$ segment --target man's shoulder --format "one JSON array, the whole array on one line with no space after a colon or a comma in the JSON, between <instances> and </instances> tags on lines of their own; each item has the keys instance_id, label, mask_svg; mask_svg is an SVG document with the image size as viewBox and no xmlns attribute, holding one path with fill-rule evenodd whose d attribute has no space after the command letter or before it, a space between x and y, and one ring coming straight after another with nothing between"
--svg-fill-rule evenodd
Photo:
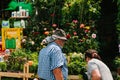
<instances>
[{"instance_id":1,"label":"man's shoulder","mask_svg":"<svg viewBox=\"0 0 120 80\"><path fill-rule=\"evenodd\" d=\"M60 47L54 42L50 43L47 47L47 48L54 49L59 49Z\"/></svg>"}]
</instances>

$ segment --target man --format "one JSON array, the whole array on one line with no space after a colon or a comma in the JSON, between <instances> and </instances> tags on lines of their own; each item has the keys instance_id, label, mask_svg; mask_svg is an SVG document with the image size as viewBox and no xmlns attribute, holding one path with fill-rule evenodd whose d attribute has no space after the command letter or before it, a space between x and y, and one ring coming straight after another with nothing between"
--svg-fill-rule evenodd
<instances>
[{"instance_id":1,"label":"man","mask_svg":"<svg viewBox=\"0 0 120 80\"><path fill-rule=\"evenodd\" d=\"M61 50L64 45L65 41L67 40L66 35L66 33L61 29L57 29L50 38L53 38L51 39L46 39L48 40L52 40L50 41L49 41L48 45L39 52L39 56L38 71L38 75L40 79L41 80L67 80L68 72L67 66L67 62L65 57L62 51L63 50Z\"/></svg>"},{"instance_id":2,"label":"man","mask_svg":"<svg viewBox=\"0 0 120 80\"><path fill-rule=\"evenodd\" d=\"M88 65L87 66L87 70L88 74L87 72L89 80L113 80L113 78L110 70L106 64L102 62L100 56L99 56L97 51L93 49L88 49L85 53L85 59Z\"/></svg>"}]
</instances>

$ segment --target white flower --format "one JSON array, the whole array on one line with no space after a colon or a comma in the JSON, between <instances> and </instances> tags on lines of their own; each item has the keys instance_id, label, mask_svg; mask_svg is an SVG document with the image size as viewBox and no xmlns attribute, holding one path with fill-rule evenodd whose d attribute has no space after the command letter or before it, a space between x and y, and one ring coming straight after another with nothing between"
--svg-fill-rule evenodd
<instances>
[{"instance_id":1,"label":"white flower","mask_svg":"<svg viewBox=\"0 0 120 80\"><path fill-rule=\"evenodd\" d=\"M22 43L25 43L26 41L26 39L22 39Z\"/></svg>"},{"instance_id":2,"label":"white flower","mask_svg":"<svg viewBox=\"0 0 120 80\"><path fill-rule=\"evenodd\" d=\"M34 45L36 43L33 41L31 41L31 44Z\"/></svg>"},{"instance_id":3,"label":"white flower","mask_svg":"<svg viewBox=\"0 0 120 80\"><path fill-rule=\"evenodd\" d=\"M92 35L92 38L96 38L96 34L94 32Z\"/></svg>"}]
</instances>

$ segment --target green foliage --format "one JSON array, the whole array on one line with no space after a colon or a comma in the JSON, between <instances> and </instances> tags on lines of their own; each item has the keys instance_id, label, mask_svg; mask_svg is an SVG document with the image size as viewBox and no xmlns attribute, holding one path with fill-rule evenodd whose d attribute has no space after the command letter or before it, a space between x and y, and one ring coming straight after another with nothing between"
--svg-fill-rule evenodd
<instances>
[{"instance_id":1,"label":"green foliage","mask_svg":"<svg viewBox=\"0 0 120 80\"><path fill-rule=\"evenodd\" d=\"M82 52L82 53L86 50L90 48L99 49L99 45L96 27L97 27L96 24L97 19L100 17L100 12L99 12L101 8L100 7L101 0L34 0L32 4L34 9L33 10L33 15L31 16L31 20L29 20L28 24L24 30L24 36L27 36L22 39L22 48L23 50L14 51L10 57L8 61L8 65L11 70L22 70L20 63L23 64L28 60L30 60L34 61L34 63L31 67L30 65L30 72L36 72L37 66L37 57L38 57L37 53L32 53L34 52L38 52L42 48L45 46L41 45L41 41L47 36L51 35L51 34L55 29L60 28L65 30L67 34L68 42L67 40L66 44L63 49L63 52L69 54L69 53L78 52L76 53ZM84 68L85 64L84 59L79 56L73 57L73 55L69 55L71 56L71 60L69 64L68 65L69 70L69 74L78 74L83 73L81 72L85 70ZM47 33L47 34L45 33L46 31Z\"/></svg>"},{"instance_id":2,"label":"green foliage","mask_svg":"<svg viewBox=\"0 0 120 80\"><path fill-rule=\"evenodd\" d=\"M7 64L4 62L0 62L0 71L6 71L7 69Z\"/></svg>"},{"instance_id":3,"label":"green foliage","mask_svg":"<svg viewBox=\"0 0 120 80\"><path fill-rule=\"evenodd\" d=\"M24 36L27 36L26 41L27 42L22 43L23 48L30 49L28 50L35 51L39 51L39 50L44 47L40 44L43 38L44 39L46 36L51 35L51 34L55 29L60 28L64 29L69 37L68 41L66 44L66 45L63 50L65 53L74 52L83 52L87 49L90 48L99 49L99 46L98 37L93 39L91 36L93 33L97 35L96 24L97 19L100 17L100 10L101 8L99 4L101 3L101 0L95 1L97 0L35 0L33 3L34 9L33 8L34 12L33 16L31 16L31 25L27 26L25 30L26 35ZM84 24L84 28L80 28L81 23L82 24ZM47 30L49 33L48 35L44 34ZM89 30L87 27L87 26L90 28ZM34 42L34 44L30 43L33 42ZM87 31L89 32L86 32Z\"/></svg>"},{"instance_id":4,"label":"green foliage","mask_svg":"<svg viewBox=\"0 0 120 80\"><path fill-rule=\"evenodd\" d=\"M68 70L70 75L74 75L83 74L83 72L87 71L86 70L85 68L86 64L83 58L83 57L82 53L77 53L73 52L75 53L70 53L70 62L68 64Z\"/></svg>"},{"instance_id":5,"label":"green foliage","mask_svg":"<svg viewBox=\"0 0 120 80\"><path fill-rule=\"evenodd\" d=\"M67 33L67 37L69 38L67 42L66 43L66 44L63 49L63 50L65 53L74 52L80 52L84 53L85 50L86 52L86 50L91 48L94 49L99 50L99 43L97 39L98 39L97 32L94 25L88 26L84 25L86 24L81 24L79 25L78 23L74 23L74 19L72 23L71 21L71 23L68 30L69 30Z\"/></svg>"},{"instance_id":6,"label":"green foliage","mask_svg":"<svg viewBox=\"0 0 120 80\"><path fill-rule=\"evenodd\" d=\"M120 75L117 75L117 78L114 80L120 80Z\"/></svg>"},{"instance_id":7,"label":"green foliage","mask_svg":"<svg viewBox=\"0 0 120 80\"><path fill-rule=\"evenodd\" d=\"M38 63L38 53L36 52L34 52L29 55L29 60L32 60L33 62L33 63L30 67L30 69L29 69L31 73L37 73Z\"/></svg>"},{"instance_id":8,"label":"green foliage","mask_svg":"<svg viewBox=\"0 0 120 80\"><path fill-rule=\"evenodd\" d=\"M7 61L5 61L7 69L6 70L8 71L12 71L17 72L15 71L20 72L18 71L23 72L23 68L25 63L27 63L29 60L34 62L32 63L34 64L30 65L30 72L34 72L33 73L37 71L38 59L38 53L37 52L33 52L23 49L16 49L16 50L12 52L10 56L9 56Z\"/></svg>"},{"instance_id":9,"label":"green foliage","mask_svg":"<svg viewBox=\"0 0 120 80\"><path fill-rule=\"evenodd\" d=\"M117 56L114 61L114 63L116 67L116 68L120 67L120 57Z\"/></svg>"},{"instance_id":10,"label":"green foliage","mask_svg":"<svg viewBox=\"0 0 120 80\"><path fill-rule=\"evenodd\" d=\"M6 60L7 66L7 70L10 71L21 71L22 72L23 71L23 67L24 65L27 61L27 56L26 52L25 52L21 49L16 49L16 50L12 52L10 56L9 55L7 62Z\"/></svg>"},{"instance_id":11,"label":"green foliage","mask_svg":"<svg viewBox=\"0 0 120 80\"><path fill-rule=\"evenodd\" d=\"M116 28L118 36L118 43L120 43L120 33L119 35L120 31L120 0L114 0L115 3L116 1L118 10L117 16L116 23L117 21Z\"/></svg>"}]
</instances>

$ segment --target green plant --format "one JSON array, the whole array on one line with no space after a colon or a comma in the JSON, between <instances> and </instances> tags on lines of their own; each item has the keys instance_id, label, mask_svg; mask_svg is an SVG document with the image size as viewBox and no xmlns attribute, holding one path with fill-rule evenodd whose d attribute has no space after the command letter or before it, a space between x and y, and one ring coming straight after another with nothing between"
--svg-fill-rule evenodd
<instances>
[{"instance_id":1,"label":"green plant","mask_svg":"<svg viewBox=\"0 0 120 80\"><path fill-rule=\"evenodd\" d=\"M29 56L29 60L32 60L33 62L33 63L29 68L31 69L29 69L31 73L37 73L38 63L38 52L32 52Z\"/></svg>"},{"instance_id":2,"label":"green plant","mask_svg":"<svg viewBox=\"0 0 120 80\"><path fill-rule=\"evenodd\" d=\"M116 57L114 61L114 63L117 68L120 67L120 57Z\"/></svg>"},{"instance_id":3,"label":"green plant","mask_svg":"<svg viewBox=\"0 0 120 80\"><path fill-rule=\"evenodd\" d=\"M117 75L117 78L114 80L120 80L120 75Z\"/></svg>"},{"instance_id":4,"label":"green plant","mask_svg":"<svg viewBox=\"0 0 120 80\"><path fill-rule=\"evenodd\" d=\"M113 0L116 4L117 2L117 10L118 10L116 22L117 22L116 26L116 30L118 37L118 43L120 43L120 33L119 35L120 31L120 0Z\"/></svg>"},{"instance_id":5,"label":"green plant","mask_svg":"<svg viewBox=\"0 0 120 80\"><path fill-rule=\"evenodd\" d=\"M68 70L70 75L74 75L83 74L84 71L86 71L85 67L86 63L83 58L83 55L80 53L70 53L70 60L68 64Z\"/></svg>"},{"instance_id":6,"label":"green plant","mask_svg":"<svg viewBox=\"0 0 120 80\"><path fill-rule=\"evenodd\" d=\"M98 49L99 47L98 43L99 43L97 39L98 39L98 35L96 38L92 38L91 36L92 34L96 34L97 36L96 23L97 20L100 16L100 9L101 9L99 4L101 3L101 0L64 0L58 1L60 0L36 0L34 1L33 2L34 10L34 14L35 15L31 16L31 25L25 27L27 28L23 31L26 31L23 33L25 33L27 37L25 40L25 42L22 42L22 47L28 49L32 51L39 51L39 50L44 47L40 44L42 40L43 39L47 36L51 34L55 29L60 28L64 29L66 31L67 35L68 38L69 36L69 40L63 49L63 50L65 53L74 52L84 52L85 50L86 49L91 48ZM49 34L45 35L46 30ZM80 25L84 25L84 29L83 26Z\"/></svg>"},{"instance_id":7,"label":"green plant","mask_svg":"<svg viewBox=\"0 0 120 80\"><path fill-rule=\"evenodd\" d=\"M7 70L7 66L6 62L0 62L0 71L6 71Z\"/></svg>"},{"instance_id":8,"label":"green plant","mask_svg":"<svg viewBox=\"0 0 120 80\"><path fill-rule=\"evenodd\" d=\"M33 62L30 66L29 64L30 68L29 66L30 69L30 72L35 73L37 73L38 59L38 52L32 52L28 50L24 49L14 49L16 50L12 51L10 55L6 61L2 62L0 62L0 70L2 71L6 71L19 72L23 72L24 64L28 62L29 63L28 61L32 61Z\"/></svg>"},{"instance_id":9,"label":"green plant","mask_svg":"<svg viewBox=\"0 0 120 80\"><path fill-rule=\"evenodd\" d=\"M7 66L7 70L10 71L21 71L22 72L23 71L23 67L24 65L27 61L27 55L28 51L27 53L24 49L16 49L16 50L12 52L8 58L7 62L6 60Z\"/></svg>"}]
</instances>

